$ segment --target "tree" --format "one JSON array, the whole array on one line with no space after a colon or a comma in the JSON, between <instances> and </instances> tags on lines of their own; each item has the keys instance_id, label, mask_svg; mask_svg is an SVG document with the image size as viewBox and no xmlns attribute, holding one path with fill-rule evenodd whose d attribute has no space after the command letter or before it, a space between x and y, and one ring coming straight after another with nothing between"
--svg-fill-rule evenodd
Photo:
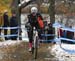
<instances>
[{"instance_id":1,"label":"tree","mask_svg":"<svg viewBox=\"0 0 75 61\"><path fill-rule=\"evenodd\" d=\"M49 8L50 22L53 24L55 21L55 0L49 0L50 5Z\"/></svg>"},{"instance_id":2,"label":"tree","mask_svg":"<svg viewBox=\"0 0 75 61\"><path fill-rule=\"evenodd\" d=\"M33 2L34 1L36 0L30 0L27 2L25 2L22 4L21 5L19 8L20 0L13 0L12 4L13 6L12 7L12 11L15 11L17 16L18 24L20 28L21 26L21 18L20 17L21 13L21 9L27 6ZM20 31L19 34L20 35L21 35ZM21 39L21 37L18 38Z\"/></svg>"},{"instance_id":3,"label":"tree","mask_svg":"<svg viewBox=\"0 0 75 61\"><path fill-rule=\"evenodd\" d=\"M4 10L8 10L9 15L10 15L10 11L11 7L10 9L10 3L13 1L11 0L0 0L0 13L4 13Z\"/></svg>"},{"instance_id":4,"label":"tree","mask_svg":"<svg viewBox=\"0 0 75 61\"><path fill-rule=\"evenodd\" d=\"M17 19L16 19L18 23L18 26L21 27L21 20L20 16L21 14L21 10L18 6L20 2L20 0L13 0L12 5L12 10L11 11L16 13L17 17ZM19 31L19 35L21 35L20 29ZM21 37L18 38L21 40Z\"/></svg>"},{"instance_id":5,"label":"tree","mask_svg":"<svg viewBox=\"0 0 75 61\"><path fill-rule=\"evenodd\" d=\"M55 22L55 0L49 0L50 6L49 7L49 11L50 19L50 23L54 24ZM55 35L55 29L53 27L53 32Z\"/></svg>"}]
</instances>

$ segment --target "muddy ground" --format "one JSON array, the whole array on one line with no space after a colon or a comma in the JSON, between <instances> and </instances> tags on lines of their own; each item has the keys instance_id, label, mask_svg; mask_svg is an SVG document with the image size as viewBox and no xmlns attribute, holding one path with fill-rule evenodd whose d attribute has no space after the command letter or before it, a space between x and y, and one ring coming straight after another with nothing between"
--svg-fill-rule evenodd
<instances>
[{"instance_id":1,"label":"muddy ground","mask_svg":"<svg viewBox=\"0 0 75 61\"><path fill-rule=\"evenodd\" d=\"M14 45L13 46L9 45L2 47L0 47L0 61L58 61L55 57L51 55L49 47L50 47L54 44L48 43L41 43L39 48L38 49L38 56L36 60L34 60L32 55L29 51L28 53L28 43L26 42L20 42L22 43L18 44L17 43Z\"/></svg>"}]
</instances>

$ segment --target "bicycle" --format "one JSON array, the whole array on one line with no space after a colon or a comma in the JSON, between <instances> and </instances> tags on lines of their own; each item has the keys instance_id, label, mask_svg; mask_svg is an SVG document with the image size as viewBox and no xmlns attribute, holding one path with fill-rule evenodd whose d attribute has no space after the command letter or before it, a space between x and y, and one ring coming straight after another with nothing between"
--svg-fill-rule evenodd
<instances>
[{"instance_id":1,"label":"bicycle","mask_svg":"<svg viewBox=\"0 0 75 61\"><path fill-rule=\"evenodd\" d=\"M33 41L34 39L33 43L32 52L34 60L35 59L37 59L38 47L38 39L39 41L38 33L35 27L33 29Z\"/></svg>"}]
</instances>

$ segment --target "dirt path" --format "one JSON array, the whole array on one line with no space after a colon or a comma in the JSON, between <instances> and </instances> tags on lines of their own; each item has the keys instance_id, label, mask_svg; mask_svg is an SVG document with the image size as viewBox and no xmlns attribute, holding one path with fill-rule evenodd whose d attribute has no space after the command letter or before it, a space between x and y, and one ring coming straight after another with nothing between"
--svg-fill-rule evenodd
<instances>
[{"instance_id":1,"label":"dirt path","mask_svg":"<svg viewBox=\"0 0 75 61\"><path fill-rule=\"evenodd\" d=\"M48 47L52 45L50 44L40 44L40 46L38 50L38 56L36 60L34 60L31 53L29 52L28 51L28 43L22 42L22 43L14 45L15 46L6 46L1 48L0 46L0 61L56 61L56 59L50 54L50 50L48 50Z\"/></svg>"}]
</instances>

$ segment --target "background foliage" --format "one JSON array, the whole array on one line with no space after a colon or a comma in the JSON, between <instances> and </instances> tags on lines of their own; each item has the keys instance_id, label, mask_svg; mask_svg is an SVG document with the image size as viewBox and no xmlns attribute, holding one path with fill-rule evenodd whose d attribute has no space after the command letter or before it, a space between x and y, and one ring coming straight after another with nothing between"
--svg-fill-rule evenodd
<instances>
[{"instance_id":1,"label":"background foliage","mask_svg":"<svg viewBox=\"0 0 75 61\"><path fill-rule=\"evenodd\" d=\"M3 13L5 11L3 10L8 10L9 15L12 15L10 14L11 8L10 7L12 0L0 0L0 13Z\"/></svg>"}]
</instances>

